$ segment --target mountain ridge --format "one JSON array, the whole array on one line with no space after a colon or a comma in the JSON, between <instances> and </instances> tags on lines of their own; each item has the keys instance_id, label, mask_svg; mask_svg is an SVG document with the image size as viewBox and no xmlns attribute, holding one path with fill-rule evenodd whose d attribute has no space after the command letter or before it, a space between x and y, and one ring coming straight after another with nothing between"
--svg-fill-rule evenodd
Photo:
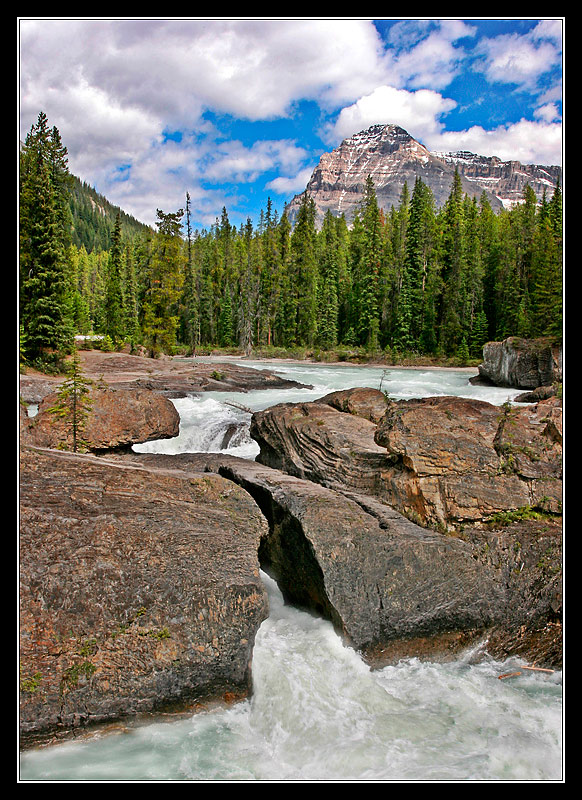
<instances>
[{"instance_id":1,"label":"mountain ridge","mask_svg":"<svg viewBox=\"0 0 582 800\"><path fill-rule=\"evenodd\" d=\"M287 206L287 214L293 223L302 199L307 192L313 199L316 206L318 228L328 208L337 217L344 213L350 223L362 200L366 178L370 175L374 182L379 206L386 211L399 204L403 187L406 182L411 193L417 176L432 189L437 208L443 206L450 193L455 170L459 172L464 193L479 198L484 191L494 211L510 207L521 199L525 187L528 182L540 201L545 188L549 198L563 175L560 166L525 165L517 160L503 161L495 156L484 156L467 151L445 152L431 152L397 124L376 124L343 140L338 147L322 155L304 191L296 195Z\"/></svg>"}]
</instances>

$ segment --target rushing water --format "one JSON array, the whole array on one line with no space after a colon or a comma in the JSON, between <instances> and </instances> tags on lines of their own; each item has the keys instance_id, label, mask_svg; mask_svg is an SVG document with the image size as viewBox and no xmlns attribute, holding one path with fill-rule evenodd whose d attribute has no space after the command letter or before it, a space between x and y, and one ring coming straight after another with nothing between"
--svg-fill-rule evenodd
<instances>
[{"instance_id":1,"label":"rushing water","mask_svg":"<svg viewBox=\"0 0 582 800\"><path fill-rule=\"evenodd\" d=\"M370 670L356 652L344 646L329 623L285 605L275 583L263 573L270 600L270 615L258 632L253 657L253 695L248 701L226 708L214 708L177 721L159 721L22 753L19 773L22 781L258 781L277 782L310 781L513 782L562 781L562 674L528 672L500 681L499 675L519 669L519 660L500 663L471 650L454 662L440 664L408 659L381 670ZM393 399L448 394L479 398L500 404L516 395L512 390L470 386L466 371L414 370L294 365L277 366L278 373L312 385L313 389L230 394L214 393L175 401L181 416L181 433L178 439L139 446L135 450L171 453L217 451L229 426L238 426L227 452L254 459L256 450L248 435L249 412L280 402L312 400L334 390L358 385L385 389Z\"/></svg>"},{"instance_id":2,"label":"rushing water","mask_svg":"<svg viewBox=\"0 0 582 800\"><path fill-rule=\"evenodd\" d=\"M161 452L171 454L186 452L220 452L225 433L232 426L237 426L237 433L230 441L226 452L245 458L254 458L260 448L249 436L250 411L262 410L276 403L313 401L335 390L356 387L369 387L383 390L394 400L443 395L454 395L482 399L497 405L513 399L522 390L485 386L474 386L468 382L472 373L462 370L409 369L292 363L266 367L264 363L255 363L256 368L274 371L281 376L314 388L306 389L265 390L248 392L207 392L200 395L174 400L181 417L180 435L173 439L134 446L136 452ZM245 362L245 366L253 366L253 362Z\"/></svg>"}]
</instances>

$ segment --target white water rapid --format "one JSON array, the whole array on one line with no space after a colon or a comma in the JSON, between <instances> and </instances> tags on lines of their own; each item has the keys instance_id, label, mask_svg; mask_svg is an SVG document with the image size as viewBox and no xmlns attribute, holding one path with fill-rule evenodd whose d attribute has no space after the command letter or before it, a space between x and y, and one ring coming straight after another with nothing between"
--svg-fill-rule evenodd
<instances>
[{"instance_id":1,"label":"white water rapid","mask_svg":"<svg viewBox=\"0 0 582 800\"><path fill-rule=\"evenodd\" d=\"M380 670L370 670L356 652L344 646L329 623L285 605L275 583L263 573L270 600L270 615L258 632L253 657L253 697L237 705L200 712L188 718L126 727L121 726L78 740L26 751L20 755L20 781L241 782L562 782L562 673L527 673L502 681L498 676L516 669L521 661L497 662L474 651L451 663L439 664L408 659ZM336 389L362 385L385 389L393 399L446 394L475 397L499 404L515 397L517 391L469 385L467 371L390 369L287 364L273 368L283 376L314 385L314 389L229 394L215 393L174 401L181 415L181 433L177 439L143 445L134 450L167 453L217 451L229 433L228 453L254 459L257 451L248 434L249 413L238 406L256 410L279 402L312 400Z\"/></svg>"}]
</instances>

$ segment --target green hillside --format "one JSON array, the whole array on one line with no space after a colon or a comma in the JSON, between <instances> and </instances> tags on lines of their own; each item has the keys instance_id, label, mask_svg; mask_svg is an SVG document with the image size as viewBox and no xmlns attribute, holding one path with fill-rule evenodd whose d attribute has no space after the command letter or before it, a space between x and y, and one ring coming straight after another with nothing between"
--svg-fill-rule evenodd
<instances>
[{"instance_id":1,"label":"green hillside","mask_svg":"<svg viewBox=\"0 0 582 800\"><path fill-rule=\"evenodd\" d=\"M127 241L148 230L148 226L140 222L110 202L93 188L75 176L70 174L68 184L68 195L72 218L72 242L77 248L84 247L87 252L110 250L112 243L112 235L117 215L120 214L122 237Z\"/></svg>"}]
</instances>

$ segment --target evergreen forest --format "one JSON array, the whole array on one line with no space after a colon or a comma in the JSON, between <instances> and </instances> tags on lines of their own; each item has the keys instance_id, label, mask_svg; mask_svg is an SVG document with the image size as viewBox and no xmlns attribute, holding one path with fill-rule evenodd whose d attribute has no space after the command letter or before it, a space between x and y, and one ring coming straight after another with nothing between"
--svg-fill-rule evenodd
<instances>
[{"instance_id":1,"label":"evergreen forest","mask_svg":"<svg viewBox=\"0 0 582 800\"><path fill-rule=\"evenodd\" d=\"M379 208L372 178L366 182L363 202L351 225L328 212L318 230L313 200L306 193L292 226L285 210L279 217L270 200L258 219L237 227L230 223L226 207L208 230L192 230L189 193L180 209L157 210L156 229L141 224L97 195L69 172L66 145L42 111L21 146L19 175L20 185L20 350L22 363L47 368L72 351L75 335L97 336L103 348L144 348L151 355L200 352L212 348L263 354L358 354L399 363L416 358L453 360L460 365L481 357L484 343L513 336L562 338L562 195L560 187L539 201L527 185L520 204L494 213L484 194L479 200L463 195L459 174L455 174L445 206L436 209L431 190L419 177L413 186L404 185L398 206L385 211Z\"/></svg>"}]
</instances>

